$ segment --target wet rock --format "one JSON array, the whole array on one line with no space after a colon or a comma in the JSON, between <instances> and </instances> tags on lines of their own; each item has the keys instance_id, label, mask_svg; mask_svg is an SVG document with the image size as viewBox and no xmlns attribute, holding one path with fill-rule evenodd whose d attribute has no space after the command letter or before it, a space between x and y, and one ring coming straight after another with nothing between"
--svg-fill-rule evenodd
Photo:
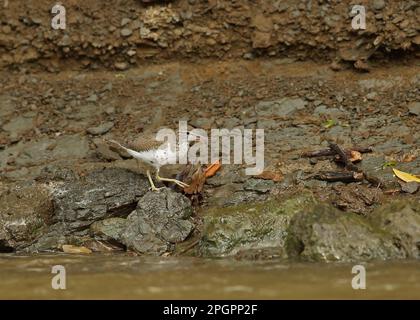
<instances>
[{"instance_id":1,"label":"wet rock","mask_svg":"<svg viewBox=\"0 0 420 320\"><path fill-rule=\"evenodd\" d=\"M293 217L288 230L287 249L289 257L299 258L307 261L330 262L339 261L343 262L362 261L366 261L374 259L390 259L405 258L405 252L396 246L393 237L389 234L371 225L364 218L352 213L343 213L329 205L321 204L306 212L300 212Z\"/></svg>"},{"instance_id":2,"label":"wet rock","mask_svg":"<svg viewBox=\"0 0 420 320\"><path fill-rule=\"evenodd\" d=\"M256 203L244 204L223 208L212 208L202 213L204 220L204 224L202 236L198 249L199 254L203 256L224 256L233 255L247 250L262 249L271 249L276 248L278 254L286 258L285 243L288 233L289 224L293 216L302 210L309 210L316 202L310 194L303 194L303 195L291 198L284 201L278 200L273 200Z\"/></svg>"},{"instance_id":3,"label":"wet rock","mask_svg":"<svg viewBox=\"0 0 420 320\"><path fill-rule=\"evenodd\" d=\"M272 101L267 101L259 102L256 106L256 110L259 116L286 116L290 115L299 110L304 109L307 104L307 102L299 98L293 99L295 98L283 98L283 99Z\"/></svg>"},{"instance_id":4,"label":"wet rock","mask_svg":"<svg viewBox=\"0 0 420 320\"><path fill-rule=\"evenodd\" d=\"M114 240L120 243L122 242L122 234L127 227L127 219L123 218L114 217L114 218L105 219L103 220L94 222L90 227L90 232L91 236L97 240L108 241L112 241Z\"/></svg>"},{"instance_id":5,"label":"wet rock","mask_svg":"<svg viewBox=\"0 0 420 320\"><path fill-rule=\"evenodd\" d=\"M45 232L50 221L53 212L53 208L48 189L40 184L23 185L15 185L4 191L0 195L0 252L9 251L18 251L27 246Z\"/></svg>"},{"instance_id":6,"label":"wet rock","mask_svg":"<svg viewBox=\"0 0 420 320\"><path fill-rule=\"evenodd\" d=\"M419 259L420 257L420 201L404 201L396 201L378 208L369 216L374 225L391 234L399 247L403 248L406 253L407 257Z\"/></svg>"},{"instance_id":7,"label":"wet rock","mask_svg":"<svg viewBox=\"0 0 420 320\"><path fill-rule=\"evenodd\" d=\"M184 241L192 231L194 226L189 220L192 213L192 209L190 201L184 196L166 188L157 192L150 191L143 197L139 200L136 210L131 213L127 219L127 227L122 235L123 243L130 249L143 254L160 254L172 250L174 244Z\"/></svg>"},{"instance_id":8,"label":"wet rock","mask_svg":"<svg viewBox=\"0 0 420 320\"><path fill-rule=\"evenodd\" d=\"M413 194L417 192L419 188L419 183L414 181L410 181L412 182L404 183L400 183L401 185L401 190L404 192L411 194Z\"/></svg>"},{"instance_id":9,"label":"wet rock","mask_svg":"<svg viewBox=\"0 0 420 320\"><path fill-rule=\"evenodd\" d=\"M87 132L93 135L102 135L106 133L111 130L114 126L114 123L112 122L107 122L95 127L91 127L87 129Z\"/></svg>"},{"instance_id":10,"label":"wet rock","mask_svg":"<svg viewBox=\"0 0 420 320\"><path fill-rule=\"evenodd\" d=\"M96 170L90 173L82 179L59 185L53 189L52 193L54 206L54 213L53 222L58 223L63 223L68 231L79 231L88 228L93 222L110 217L126 217L136 206L138 199L148 191L148 183L146 178L127 170L115 168L108 168L101 170Z\"/></svg>"},{"instance_id":11,"label":"wet rock","mask_svg":"<svg viewBox=\"0 0 420 320\"><path fill-rule=\"evenodd\" d=\"M255 191L261 193L266 193L270 191L274 186L274 181L270 180L256 179L252 179L252 178L245 181L244 186L244 190L251 191Z\"/></svg>"}]
</instances>

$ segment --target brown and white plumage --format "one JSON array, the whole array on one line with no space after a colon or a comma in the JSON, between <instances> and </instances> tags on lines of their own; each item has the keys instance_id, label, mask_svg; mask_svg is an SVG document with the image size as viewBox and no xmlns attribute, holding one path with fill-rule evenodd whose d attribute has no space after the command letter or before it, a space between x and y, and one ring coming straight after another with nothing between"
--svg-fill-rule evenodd
<instances>
[{"instance_id":1,"label":"brown and white plumage","mask_svg":"<svg viewBox=\"0 0 420 320\"><path fill-rule=\"evenodd\" d=\"M172 182L183 188L189 186L185 183L175 179L163 178L159 176L160 167L169 164L175 164L177 160L178 151L186 151L176 145L172 145L167 141L158 141L154 135L143 135L125 143L120 143L114 140L105 140L112 148L123 150L138 161L141 161L150 165L156 169L156 180ZM150 171L147 169L147 175L153 191L157 190L150 175ZM184 148L188 148L187 144Z\"/></svg>"}]
</instances>

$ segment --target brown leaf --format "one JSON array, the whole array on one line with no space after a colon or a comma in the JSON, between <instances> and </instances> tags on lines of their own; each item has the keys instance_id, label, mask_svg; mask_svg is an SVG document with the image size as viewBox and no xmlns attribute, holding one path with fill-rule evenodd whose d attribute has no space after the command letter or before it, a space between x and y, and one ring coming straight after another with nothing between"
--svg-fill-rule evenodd
<instances>
[{"instance_id":1,"label":"brown leaf","mask_svg":"<svg viewBox=\"0 0 420 320\"><path fill-rule=\"evenodd\" d=\"M201 164L196 164L193 168L191 165L188 169L187 167L188 172L186 172L186 180L182 180L190 185L189 186L184 188L184 192L187 194L198 194L202 192L204 184L206 180L206 177L204 172L203 171Z\"/></svg>"},{"instance_id":2,"label":"brown leaf","mask_svg":"<svg viewBox=\"0 0 420 320\"><path fill-rule=\"evenodd\" d=\"M359 151L351 150L350 149L349 160L352 162L358 162L362 160L362 155Z\"/></svg>"},{"instance_id":3,"label":"brown leaf","mask_svg":"<svg viewBox=\"0 0 420 320\"><path fill-rule=\"evenodd\" d=\"M205 172L205 177L208 178L214 176L216 173L221 167L221 165L219 161L217 160L216 162L210 165L205 169L204 174Z\"/></svg>"}]
</instances>

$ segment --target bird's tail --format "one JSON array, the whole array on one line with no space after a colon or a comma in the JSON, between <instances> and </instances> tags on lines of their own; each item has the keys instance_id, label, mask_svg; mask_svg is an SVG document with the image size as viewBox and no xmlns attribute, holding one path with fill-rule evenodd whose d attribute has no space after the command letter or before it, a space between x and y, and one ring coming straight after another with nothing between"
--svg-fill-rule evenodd
<instances>
[{"instance_id":1,"label":"bird's tail","mask_svg":"<svg viewBox=\"0 0 420 320\"><path fill-rule=\"evenodd\" d=\"M118 149L122 149L126 151L127 151L129 150L118 142L114 140L104 139L105 142L112 148Z\"/></svg>"}]
</instances>

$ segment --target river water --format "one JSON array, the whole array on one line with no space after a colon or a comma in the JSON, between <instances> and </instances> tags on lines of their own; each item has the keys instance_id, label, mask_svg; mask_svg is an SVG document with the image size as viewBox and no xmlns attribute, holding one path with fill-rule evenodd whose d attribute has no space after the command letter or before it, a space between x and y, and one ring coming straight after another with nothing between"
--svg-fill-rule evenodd
<instances>
[{"instance_id":1,"label":"river water","mask_svg":"<svg viewBox=\"0 0 420 320\"><path fill-rule=\"evenodd\" d=\"M94 254L90 255L69 255L63 254L26 256L2 254L0 258L0 298L5 299L61 299L207 299L291 299L295 298L312 299L355 299L384 299L420 299L420 261L377 262L365 264L366 274L366 290L355 290L351 287L352 278L356 275L351 272L353 265L345 264L286 263L279 261L239 261L231 259L220 259L214 260L184 257L136 257L125 254L117 255ZM54 276L51 272L53 265L61 265L65 267L66 277L66 290L54 290L51 285Z\"/></svg>"}]
</instances>

